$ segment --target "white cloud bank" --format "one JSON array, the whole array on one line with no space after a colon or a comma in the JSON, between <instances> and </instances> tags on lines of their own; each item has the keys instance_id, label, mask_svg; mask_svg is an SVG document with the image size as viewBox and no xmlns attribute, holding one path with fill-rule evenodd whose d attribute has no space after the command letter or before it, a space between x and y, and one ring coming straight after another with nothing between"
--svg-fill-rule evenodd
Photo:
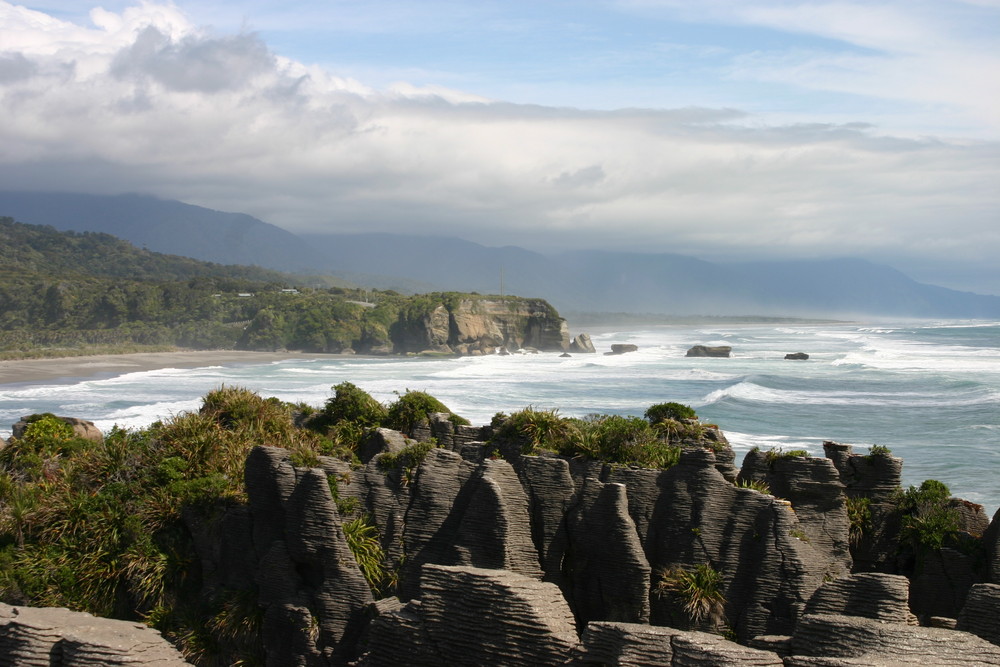
<instances>
[{"instance_id":1,"label":"white cloud bank","mask_svg":"<svg viewBox=\"0 0 1000 667\"><path fill-rule=\"evenodd\" d=\"M774 125L735 110L696 108L657 110L588 111L497 103L453 90L400 85L382 90L277 56L254 34L219 35L196 27L176 7L147 2L118 13L94 9L89 28L0 1L0 189L63 190L104 193L145 192L224 210L246 212L294 231L385 231L453 235L493 245L512 244L535 248L592 247L688 253L703 256L862 256L891 259L904 270L941 257L970 266L992 266L1000 248L1000 147L996 141L889 137L862 123ZM1000 277L993 273L980 287L1000 294Z\"/></svg>"}]
</instances>

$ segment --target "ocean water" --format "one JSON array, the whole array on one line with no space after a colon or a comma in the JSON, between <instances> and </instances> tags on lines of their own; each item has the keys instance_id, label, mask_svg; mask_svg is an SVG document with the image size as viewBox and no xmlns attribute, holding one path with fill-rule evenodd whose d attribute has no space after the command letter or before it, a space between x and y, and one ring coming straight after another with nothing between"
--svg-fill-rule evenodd
<instances>
[{"instance_id":1,"label":"ocean water","mask_svg":"<svg viewBox=\"0 0 1000 667\"><path fill-rule=\"evenodd\" d=\"M1000 505L1000 322L921 322L875 324L650 326L590 331L599 354L562 358L553 353L447 359L384 358L300 359L263 364L163 370L68 380L58 384L0 385L0 435L7 437L19 416L46 411L93 420L104 431L114 426L142 427L158 419L199 408L202 395L223 385L245 387L266 396L321 406L332 393L331 386L347 380L387 403L407 389L427 391L475 424L488 423L496 411L511 412L527 407L555 408L568 417L595 413L641 415L652 404L674 400L694 407L703 421L719 424L737 452L737 464L751 447L803 449L820 456L824 439L853 444L860 454L873 444L886 446L904 460L904 486L935 478L946 483L955 495L983 504L991 515ZM733 346L731 358L685 358L686 349L696 344ZM614 343L635 343L639 351L614 357L602 355ZM786 361L786 352L808 352L809 361Z\"/></svg>"}]
</instances>

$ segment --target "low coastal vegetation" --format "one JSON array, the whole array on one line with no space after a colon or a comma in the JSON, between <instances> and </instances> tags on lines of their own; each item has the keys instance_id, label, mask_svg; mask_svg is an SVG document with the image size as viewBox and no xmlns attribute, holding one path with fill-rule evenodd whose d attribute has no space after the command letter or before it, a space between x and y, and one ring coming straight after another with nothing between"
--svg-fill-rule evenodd
<instances>
[{"instance_id":1,"label":"low coastal vegetation","mask_svg":"<svg viewBox=\"0 0 1000 667\"><path fill-rule=\"evenodd\" d=\"M654 589L655 595L675 601L685 618L675 619L674 624L679 627L717 631L726 623L725 610L724 581L721 573L707 563L701 563L691 568L676 566L667 568L659 573Z\"/></svg>"},{"instance_id":2,"label":"low coastal vegetation","mask_svg":"<svg viewBox=\"0 0 1000 667\"><path fill-rule=\"evenodd\" d=\"M584 418L569 418L559 415L557 410L541 410L531 407L509 415L497 413L492 420L494 443L519 443L520 453L528 455L548 452L572 457L576 456L617 464L651 468L668 468L677 463L683 446L700 446L715 449L724 443L716 426L699 423L693 408L676 403L665 403L652 406L645 412L645 419L633 416L591 414Z\"/></svg>"}]
</instances>

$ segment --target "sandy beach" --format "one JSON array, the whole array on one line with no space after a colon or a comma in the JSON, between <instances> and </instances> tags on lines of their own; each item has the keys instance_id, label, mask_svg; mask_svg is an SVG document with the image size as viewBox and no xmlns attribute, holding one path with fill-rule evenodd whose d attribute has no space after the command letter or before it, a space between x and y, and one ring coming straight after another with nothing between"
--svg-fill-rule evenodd
<instances>
[{"instance_id":1,"label":"sandy beach","mask_svg":"<svg viewBox=\"0 0 1000 667\"><path fill-rule=\"evenodd\" d=\"M0 385L31 382L57 382L63 379L91 377L110 373L116 375L167 368L191 368L232 364L264 363L295 358L317 358L338 355L292 352L266 352L220 350L216 351L190 351L143 353L0 361Z\"/></svg>"}]
</instances>

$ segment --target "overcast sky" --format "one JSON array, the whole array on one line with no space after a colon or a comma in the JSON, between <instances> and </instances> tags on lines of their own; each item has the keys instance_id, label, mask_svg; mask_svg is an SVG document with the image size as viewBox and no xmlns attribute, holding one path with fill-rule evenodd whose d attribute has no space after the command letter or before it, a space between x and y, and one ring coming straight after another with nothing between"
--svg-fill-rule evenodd
<instances>
[{"instance_id":1,"label":"overcast sky","mask_svg":"<svg viewBox=\"0 0 1000 667\"><path fill-rule=\"evenodd\" d=\"M517 245L531 249L588 248L677 252L709 259L855 256L888 263L925 282L1000 295L1000 0L864 0L835 2L779 0L382 1L338 0L144 2L55 0L19 5L0 2L0 188L153 194L222 210L244 212L293 231L383 231L456 236L488 245Z\"/></svg>"}]
</instances>

